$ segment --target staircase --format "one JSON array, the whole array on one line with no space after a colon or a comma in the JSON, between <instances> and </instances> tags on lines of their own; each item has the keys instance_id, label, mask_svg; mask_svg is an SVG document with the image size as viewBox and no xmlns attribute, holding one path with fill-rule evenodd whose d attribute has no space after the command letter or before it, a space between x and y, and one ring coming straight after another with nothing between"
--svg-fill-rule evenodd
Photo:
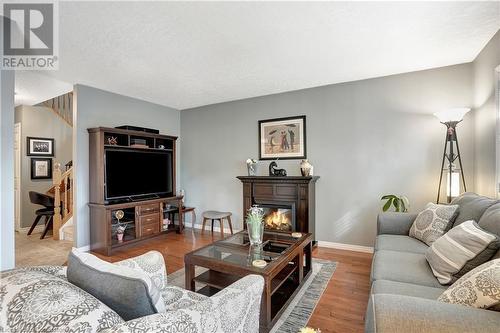
<instances>
[{"instance_id":1,"label":"staircase","mask_svg":"<svg viewBox=\"0 0 500 333\"><path fill-rule=\"evenodd\" d=\"M67 240L73 240L73 225L72 221L73 213L73 200L74 196L73 185L73 167L68 168L68 169L62 173L60 163L56 163L53 172L53 185L47 192L47 194L53 196L55 205L53 223L53 239L58 240L62 239Z\"/></svg>"},{"instance_id":2,"label":"staircase","mask_svg":"<svg viewBox=\"0 0 500 333\"><path fill-rule=\"evenodd\" d=\"M70 92L63 95L58 96L43 102L37 105L50 108L53 112L68 124L68 125L73 126L73 94L74 93Z\"/></svg>"}]
</instances>

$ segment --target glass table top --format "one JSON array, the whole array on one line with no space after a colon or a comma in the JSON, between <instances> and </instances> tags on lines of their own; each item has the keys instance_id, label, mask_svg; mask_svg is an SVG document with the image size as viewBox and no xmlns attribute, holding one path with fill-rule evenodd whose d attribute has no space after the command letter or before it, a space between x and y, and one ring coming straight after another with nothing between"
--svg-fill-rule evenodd
<instances>
[{"instance_id":1,"label":"glass table top","mask_svg":"<svg viewBox=\"0 0 500 333\"><path fill-rule=\"evenodd\" d=\"M260 246L250 246L248 236L246 231L242 231L228 238L216 242L208 246L193 252L192 255L213 259L221 260L221 261L245 267L252 267L253 260L263 260L270 263L279 258L281 254L300 239L293 238L290 234L266 232L264 233L263 242Z\"/></svg>"}]
</instances>

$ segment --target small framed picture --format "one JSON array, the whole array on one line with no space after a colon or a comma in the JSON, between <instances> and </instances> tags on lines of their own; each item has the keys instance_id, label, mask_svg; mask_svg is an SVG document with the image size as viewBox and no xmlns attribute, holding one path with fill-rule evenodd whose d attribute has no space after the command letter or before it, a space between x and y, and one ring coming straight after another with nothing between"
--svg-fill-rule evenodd
<instances>
[{"instance_id":1,"label":"small framed picture","mask_svg":"<svg viewBox=\"0 0 500 333\"><path fill-rule=\"evenodd\" d=\"M52 157L54 156L55 144L54 139L50 138L27 137L27 156L43 156Z\"/></svg>"},{"instance_id":2,"label":"small framed picture","mask_svg":"<svg viewBox=\"0 0 500 333\"><path fill-rule=\"evenodd\" d=\"M50 158L31 158L31 179L52 179L52 159Z\"/></svg>"},{"instance_id":3,"label":"small framed picture","mask_svg":"<svg viewBox=\"0 0 500 333\"><path fill-rule=\"evenodd\" d=\"M295 117L278 118L259 121L259 156L260 160L289 159L306 159L306 116L293 116Z\"/></svg>"}]
</instances>

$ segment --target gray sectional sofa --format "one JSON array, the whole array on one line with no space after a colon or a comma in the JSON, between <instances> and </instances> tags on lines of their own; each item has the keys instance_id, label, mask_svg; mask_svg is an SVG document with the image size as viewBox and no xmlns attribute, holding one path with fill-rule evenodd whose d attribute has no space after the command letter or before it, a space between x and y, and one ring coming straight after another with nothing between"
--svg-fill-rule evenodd
<instances>
[{"instance_id":1,"label":"gray sectional sofa","mask_svg":"<svg viewBox=\"0 0 500 333\"><path fill-rule=\"evenodd\" d=\"M473 308L459 305L440 302L436 300L448 286L442 286L434 276L425 258L426 244L408 236L410 228L417 214L405 213L383 213L378 216L377 235L371 273L372 288L365 319L365 333L408 332L500 332L500 312ZM474 220L485 230L500 235L500 201L466 192L451 203L459 205L459 212L452 227L469 220ZM493 257L500 258L500 251Z\"/></svg>"}]
</instances>

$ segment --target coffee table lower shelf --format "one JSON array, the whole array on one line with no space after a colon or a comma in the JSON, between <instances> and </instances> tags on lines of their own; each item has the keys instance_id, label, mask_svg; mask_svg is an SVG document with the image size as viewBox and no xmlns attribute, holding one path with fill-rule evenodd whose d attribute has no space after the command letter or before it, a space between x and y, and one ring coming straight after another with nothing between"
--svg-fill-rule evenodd
<instances>
[{"instance_id":1,"label":"coffee table lower shelf","mask_svg":"<svg viewBox=\"0 0 500 333\"><path fill-rule=\"evenodd\" d=\"M256 268L248 264L251 260L247 244L237 245L238 241L244 238L245 233L238 233L225 240L219 241L185 255L185 269L186 289L194 291L207 296L212 296L249 274L257 274L262 276L265 282L262 298L260 314L260 332L268 332L273 326L304 283L310 276L312 272L312 234L305 234L300 239L294 239L286 235L276 235L271 233L266 235L275 243L289 244L287 248L270 260L265 268ZM196 275L195 267L201 267L206 269L203 273ZM202 284L203 288L196 290L196 283ZM266 257L269 253L261 252L262 256Z\"/></svg>"}]
</instances>

